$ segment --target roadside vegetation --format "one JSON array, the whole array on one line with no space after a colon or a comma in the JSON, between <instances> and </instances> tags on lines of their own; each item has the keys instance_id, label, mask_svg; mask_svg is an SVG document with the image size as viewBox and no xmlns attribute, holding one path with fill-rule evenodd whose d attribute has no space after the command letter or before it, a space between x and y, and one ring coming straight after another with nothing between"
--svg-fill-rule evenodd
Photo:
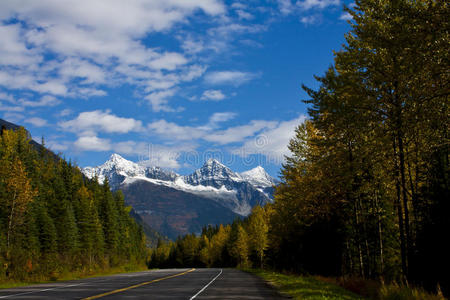
<instances>
[{"instance_id":1,"label":"roadside vegetation","mask_svg":"<svg viewBox=\"0 0 450 300\"><path fill-rule=\"evenodd\" d=\"M262 278L277 289L283 294L293 297L295 299L350 299L360 299L399 300L441 300L446 299L440 294L431 294L421 289L413 288L403 285L401 286L397 284L386 285L372 280L364 280L360 278L349 278L345 279L330 278L318 276L286 274L260 269L242 269L246 271Z\"/></svg>"},{"instance_id":2,"label":"roadside vegetation","mask_svg":"<svg viewBox=\"0 0 450 300\"><path fill-rule=\"evenodd\" d=\"M134 272L145 271L149 270L145 264L137 265L129 264L116 267L109 267L102 270L98 268L89 272L83 271L69 271L59 274L58 278L52 277L54 278L45 277L27 279L24 281L20 281L12 279L7 280L0 283L0 289L12 288L17 287L26 286L34 284L38 284L59 281L64 281L106 276L117 274Z\"/></svg>"},{"instance_id":3,"label":"roadside vegetation","mask_svg":"<svg viewBox=\"0 0 450 300\"><path fill-rule=\"evenodd\" d=\"M335 299L350 300L363 299L362 297L347 290L335 284L319 280L311 276L288 275L269 271L260 269L243 269L243 270L258 276L262 278L273 286L283 294L291 296L294 299L302 299L309 300L319 299L328 300Z\"/></svg>"},{"instance_id":4,"label":"roadside vegetation","mask_svg":"<svg viewBox=\"0 0 450 300\"><path fill-rule=\"evenodd\" d=\"M40 282L49 280L68 279L91 275L100 272L104 273L115 268L119 270L130 269L139 269L146 264L147 252L143 230L129 215L131 208L125 206L122 192L112 193L107 182L101 185L95 179L91 180L86 179L77 167L49 152L43 147L38 149L30 143L30 138L24 127L17 130L2 130L0 137L0 285L7 286L20 282Z\"/></svg>"},{"instance_id":5,"label":"roadside vegetation","mask_svg":"<svg viewBox=\"0 0 450 300\"><path fill-rule=\"evenodd\" d=\"M350 10L352 30L346 35L346 43L341 51L335 53L334 63L323 76L316 77L320 87L316 90L303 87L310 97L303 102L309 104L309 119L299 126L289 145L291 153L281 171L281 183L276 188L274 204L254 208L247 220L238 220L231 225L204 229L201 236L187 235L172 243L161 243L153 251L150 266L228 266L253 267L297 274L316 274L329 278L357 278L340 284L352 290L375 281L377 297L384 299L432 299L434 294L450 295L449 269L450 265L448 237L450 201L449 135L449 99L450 93L449 52L450 4L446 1L416 1L360 0ZM412 287L422 287L432 294L425 294ZM294 279L279 275L283 280Z\"/></svg>"}]
</instances>

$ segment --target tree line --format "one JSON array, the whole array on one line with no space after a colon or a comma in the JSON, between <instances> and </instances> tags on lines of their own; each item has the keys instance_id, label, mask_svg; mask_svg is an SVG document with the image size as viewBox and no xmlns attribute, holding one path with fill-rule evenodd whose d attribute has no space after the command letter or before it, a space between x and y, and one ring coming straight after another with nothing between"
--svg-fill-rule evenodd
<instances>
[{"instance_id":1,"label":"tree line","mask_svg":"<svg viewBox=\"0 0 450 300\"><path fill-rule=\"evenodd\" d=\"M0 281L9 280L32 280L53 279L70 272L87 273L123 265L145 265L147 250L145 244L145 237L142 230L129 215L131 207L125 207L124 198L121 192L111 193L107 180L101 186L96 179L90 180L84 177L78 167L53 154L43 147L37 149L30 144L30 138L26 130L22 127L17 130L2 130L0 138Z\"/></svg>"},{"instance_id":2,"label":"tree line","mask_svg":"<svg viewBox=\"0 0 450 300\"><path fill-rule=\"evenodd\" d=\"M320 85L319 89L303 88L311 98L305 101L309 105L309 118L296 129L295 136L289 143L290 154L282 168L281 183L276 188L274 204L256 210L265 212L263 225L259 225L258 234L266 236L259 243L250 240L257 237L250 224L255 212L245 221L237 221L233 225L204 232L200 237L186 236L169 246L163 245L155 250L153 257L157 262L164 258L172 263L195 265L191 259L204 265L241 265L250 264L283 270L332 276L355 276L386 281L412 282L434 291L439 284L444 293L450 293L447 273L450 268L448 233L450 227L449 158L449 85L450 13L448 1L425 0L362 0L346 10L352 15L351 27L342 50L335 53L334 63L323 76L315 77ZM184 249L198 249L188 255Z\"/></svg>"},{"instance_id":3,"label":"tree line","mask_svg":"<svg viewBox=\"0 0 450 300\"><path fill-rule=\"evenodd\" d=\"M243 220L238 218L232 224L203 227L201 235L189 234L178 238L175 242L159 240L157 247L152 250L149 262L149 268L195 267L263 267L265 263L265 256L268 245L268 234L269 224L268 222L269 206L262 207L256 206L249 217Z\"/></svg>"}]
</instances>

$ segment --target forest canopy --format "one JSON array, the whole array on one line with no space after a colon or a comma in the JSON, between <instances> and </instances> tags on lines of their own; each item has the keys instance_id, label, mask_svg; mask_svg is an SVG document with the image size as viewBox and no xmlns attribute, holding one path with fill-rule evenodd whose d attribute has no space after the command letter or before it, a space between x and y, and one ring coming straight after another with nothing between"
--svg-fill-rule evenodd
<instances>
[{"instance_id":1,"label":"forest canopy","mask_svg":"<svg viewBox=\"0 0 450 300\"><path fill-rule=\"evenodd\" d=\"M335 53L334 63L324 75L315 77L321 86L316 90L303 86L310 98L303 102L309 104L309 119L298 127L289 145L290 154L282 168L281 184L276 187L274 204L255 209L246 221L237 221L230 226L204 230L200 238L188 236L169 246L163 243L154 251L152 262L156 265L193 265L194 259L208 266L221 265L267 267L293 272L337 276L357 277L392 282L414 283L433 291L440 288L446 293L450 292L448 277L450 248L447 239L450 226L449 161L449 85L450 13L448 1L411 1L359 0L348 11L352 17L351 30L346 36L346 43L341 51Z\"/></svg>"},{"instance_id":2,"label":"forest canopy","mask_svg":"<svg viewBox=\"0 0 450 300\"><path fill-rule=\"evenodd\" d=\"M129 214L131 208L125 206L122 192L111 193L107 180L101 186L96 179L90 180L84 177L78 167L56 156L43 147L36 148L30 141L29 133L22 127L15 130L2 130L0 138L0 281L9 280L31 280L54 279L65 273L76 272L84 274L117 266L128 265L140 266L145 263L147 251L142 227L136 224Z\"/></svg>"}]
</instances>

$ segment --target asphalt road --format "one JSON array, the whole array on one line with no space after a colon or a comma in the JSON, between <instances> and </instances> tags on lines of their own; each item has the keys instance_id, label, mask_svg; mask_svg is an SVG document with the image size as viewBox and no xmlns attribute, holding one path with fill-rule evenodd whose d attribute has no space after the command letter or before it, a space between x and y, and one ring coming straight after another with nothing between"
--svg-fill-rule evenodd
<instances>
[{"instance_id":1,"label":"asphalt road","mask_svg":"<svg viewBox=\"0 0 450 300\"><path fill-rule=\"evenodd\" d=\"M35 285L31 286L0 290L0 299L83 299L87 300L100 299L207 299L285 299L260 279L254 276L235 269L219 269L209 268L207 269L168 269L122 274L70 281Z\"/></svg>"}]
</instances>

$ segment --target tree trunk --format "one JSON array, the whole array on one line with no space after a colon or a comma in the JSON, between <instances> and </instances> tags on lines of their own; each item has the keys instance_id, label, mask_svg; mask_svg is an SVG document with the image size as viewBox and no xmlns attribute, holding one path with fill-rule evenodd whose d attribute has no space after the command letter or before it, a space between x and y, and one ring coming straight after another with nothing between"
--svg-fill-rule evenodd
<instances>
[{"instance_id":1,"label":"tree trunk","mask_svg":"<svg viewBox=\"0 0 450 300\"><path fill-rule=\"evenodd\" d=\"M395 168L396 192L397 196L394 202L394 204L397 210L398 215L399 229L400 240L401 256L402 272L405 277L408 272L407 259L406 252L404 226L403 211L401 203L401 190L399 178L399 167L397 159L397 150L395 138L394 138L393 142L394 162Z\"/></svg>"},{"instance_id":2,"label":"tree trunk","mask_svg":"<svg viewBox=\"0 0 450 300\"><path fill-rule=\"evenodd\" d=\"M377 216L379 245L380 265L380 275L383 276L384 269L383 244L382 228L381 219L381 213L378 200L378 195L376 190L375 193L375 203Z\"/></svg>"}]
</instances>

